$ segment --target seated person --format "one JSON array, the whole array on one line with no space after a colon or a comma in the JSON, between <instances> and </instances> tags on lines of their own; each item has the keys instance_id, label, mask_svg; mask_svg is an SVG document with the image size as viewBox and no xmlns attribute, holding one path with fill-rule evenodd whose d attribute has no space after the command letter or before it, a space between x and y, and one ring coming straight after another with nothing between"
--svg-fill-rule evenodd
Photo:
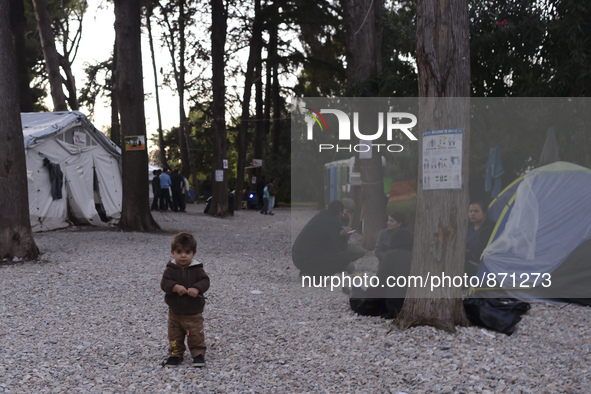
<instances>
[{"instance_id":1,"label":"seated person","mask_svg":"<svg viewBox=\"0 0 591 394\"><path fill-rule=\"evenodd\" d=\"M365 290L361 288L354 287L349 290L350 297L349 302L351 309L360 315L371 316L381 316L385 318L395 318L402 308L406 295L407 287L387 286L389 277L396 278L400 276L409 277L412 260L412 252L409 250L395 249L388 252L377 272L377 276L384 287L369 287Z\"/></svg>"},{"instance_id":2,"label":"seated person","mask_svg":"<svg viewBox=\"0 0 591 394\"><path fill-rule=\"evenodd\" d=\"M328 205L327 209L318 213L306 224L297 237L292 248L292 259L295 265L300 271L301 275L330 275L344 271L354 259L346 250L348 241L349 226L343 229L339 219L343 216L344 206L341 201L335 200Z\"/></svg>"},{"instance_id":3,"label":"seated person","mask_svg":"<svg viewBox=\"0 0 591 394\"><path fill-rule=\"evenodd\" d=\"M488 219L487 214L487 209L485 204L481 202L472 202L469 207L469 222L467 232L467 244L465 270L466 273L471 276L476 275L480 265L480 258L489 241L491 235L494 228L495 223Z\"/></svg>"},{"instance_id":4,"label":"seated person","mask_svg":"<svg viewBox=\"0 0 591 394\"><path fill-rule=\"evenodd\" d=\"M347 227L351 228L353 224L351 224L354 211L356 206L354 200L349 198L343 198L342 202L344 206L343 214L339 218L342 228L346 228ZM362 257L366 254L366 250L361 245L352 243L348 243L345 252L349 254L352 262ZM350 235L347 235L347 239L349 239ZM350 270L354 267L351 265Z\"/></svg>"},{"instance_id":5,"label":"seated person","mask_svg":"<svg viewBox=\"0 0 591 394\"><path fill-rule=\"evenodd\" d=\"M405 215L400 212L392 212L388 217L387 228L380 231L374 252L380 263L382 262L387 252L395 249L412 250L413 244L413 236L411 232L404 228L405 222Z\"/></svg>"}]
</instances>

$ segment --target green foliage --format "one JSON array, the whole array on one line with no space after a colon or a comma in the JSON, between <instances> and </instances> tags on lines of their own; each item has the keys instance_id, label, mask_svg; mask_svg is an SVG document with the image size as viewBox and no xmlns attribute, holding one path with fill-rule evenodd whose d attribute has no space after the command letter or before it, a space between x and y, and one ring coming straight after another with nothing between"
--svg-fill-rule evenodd
<instances>
[{"instance_id":1,"label":"green foliage","mask_svg":"<svg viewBox=\"0 0 591 394\"><path fill-rule=\"evenodd\" d=\"M287 19L299 27L299 39L303 49L303 53L296 51L290 56L290 60L302 66L302 68L298 76L298 82L293 90L296 96L318 97L325 96L336 96L344 94L344 82L346 78L345 59L345 36L342 11L339 2L329 1L321 1L306 0L293 3L293 9L285 15Z\"/></svg>"},{"instance_id":2,"label":"green foliage","mask_svg":"<svg viewBox=\"0 0 591 394\"><path fill-rule=\"evenodd\" d=\"M92 119L97 98L102 97L110 97L112 93L112 87L113 83L112 78L112 66L113 60L112 56L109 60L92 64L87 63L84 70L86 74L87 83L79 90L79 104L87 109L88 118Z\"/></svg>"},{"instance_id":3,"label":"green foliage","mask_svg":"<svg viewBox=\"0 0 591 394\"><path fill-rule=\"evenodd\" d=\"M591 4L585 1L569 0L548 1L550 8L547 26L547 36L541 54L545 61L546 71L545 79L548 80L548 95L559 96L591 96Z\"/></svg>"},{"instance_id":4,"label":"green foliage","mask_svg":"<svg viewBox=\"0 0 591 394\"><path fill-rule=\"evenodd\" d=\"M378 95L382 97L418 97L418 85L416 65L414 59L416 35L416 0L402 0L392 5L391 9L387 12L382 22L383 30L382 61L382 73L377 82Z\"/></svg>"},{"instance_id":5,"label":"green foliage","mask_svg":"<svg viewBox=\"0 0 591 394\"><path fill-rule=\"evenodd\" d=\"M474 0L470 4L471 64L471 87L473 96L539 96L543 89L542 85L538 83L543 74L541 55L540 50L543 45L548 15L541 2L534 0L483 0Z\"/></svg>"}]
</instances>

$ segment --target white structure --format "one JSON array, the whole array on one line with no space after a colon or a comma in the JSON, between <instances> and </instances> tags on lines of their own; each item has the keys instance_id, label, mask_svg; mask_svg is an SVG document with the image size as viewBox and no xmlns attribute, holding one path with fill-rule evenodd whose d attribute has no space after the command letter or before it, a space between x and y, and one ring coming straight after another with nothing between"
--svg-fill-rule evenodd
<instances>
[{"instance_id":1,"label":"white structure","mask_svg":"<svg viewBox=\"0 0 591 394\"><path fill-rule=\"evenodd\" d=\"M21 113L25 147L31 224L33 231L37 232L66 227L72 222L99 226L118 222L121 215L122 195L121 152L119 148L101 132L95 128L83 114L77 111L69 112L31 113ZM59 173L60 169L63 177L60 181Z\"/></svg>"}]
</instances>

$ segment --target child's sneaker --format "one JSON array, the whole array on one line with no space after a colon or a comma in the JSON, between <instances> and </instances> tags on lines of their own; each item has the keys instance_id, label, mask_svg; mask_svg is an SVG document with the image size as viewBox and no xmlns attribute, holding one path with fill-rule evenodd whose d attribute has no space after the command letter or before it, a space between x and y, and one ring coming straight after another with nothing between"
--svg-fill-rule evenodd
<instances>
[{"instance_id":1,"label":"child's sneaker","mask_svg":"<svg viewBox=\"0 0 591 394\"><path fill-rule=\"evenodd\" d=\"M204 357L203 355L197 355L193 360L192 365L195 367L201 368L205 366L205 362Z\"/></svg>"},{"instance_id":2,"label":"child's sneaker","mask_svg":"<svg viewBox=\"0 0 591 394\"><path fill-rule=\"evenodd\" d=\"M167 367L176 367L181 364L182 360L182 358L178 357L169 357L166 362L164 366Z\"/></svg>"}]
</instances>

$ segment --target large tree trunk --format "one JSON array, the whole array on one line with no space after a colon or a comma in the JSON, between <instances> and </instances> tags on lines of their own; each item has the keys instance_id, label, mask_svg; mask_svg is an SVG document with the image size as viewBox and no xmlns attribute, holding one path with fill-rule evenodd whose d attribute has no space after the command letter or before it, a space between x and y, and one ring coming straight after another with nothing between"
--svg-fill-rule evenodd
<instances>
[{"instance_id":1,"label":"large tree trunk","mask_svg":"<svg viewBox=\"0 0 591 394\"><path fill-rule=\"evenodd\" d=\"M380 25L383 12L383 0L340 0L343 6L345 26L347 41L347 67L348 81L351 86L362 85L371 85L371 80L377 77L381 72L381 54L382 32ZM367 249L373 249L376 243L380 231L386 226L386 202L384 196L383 175L381 154L374 150L369 158L359 159L362 184L362 192L363 232L362 245ZM377 123L372 116L371 119L366 119L364 124L367 128L365 134L373 134L377 129ZM357 96L375 96L377 92L371 91L358 91L353 94Z\"/></svg>"},{"instance_id":2,"label":"large tree trunk","mask_svg":"<svg viewBox=\"0 0 591 394\"><path fill-rule=\"evenodd\" d=\"M124 142L126 136L146 136L143 83L140 34L141 24L140 0L115 0L115 23L117 54L117 64L115 90L117 94L120 112L122 137ZM121 220L119 224L120 228L138 231L149 231L160 228L151 216L148 193L148 159L147 150L127 151L123 148L123 199Z\"/></svg>"},{"instance_id":3,"label":"large tree trunk","mask_svg":"<svg viewBox=\"0 0 591 394\"><path fill-rule=\"evenodd\" d=\"M151 5L148 10L146 17L146 21L148 33L153 73L154 77L155 97L156 101L158 125L158 139L159 155L160 165L165 168L169 168L167 161L164 143L162 124L162 120L160 103L159 96L158 75L155 57L151 24L151 17L153 14L153 5Z\"/></svg>"},{"instance_id":4,"label":"large tree trunk","mask_svg":"<svg viewBox=\"0 0 591 394\"><path fill-rule=\"evenodd\" d=\"M43 52L46 64L46 68L49 76L49 81L51 88L51 94L55 111L67 111L66 98L63 91L62 84L63 79L60 73L59 66L59 56L56 49L51 23L50 17L46 0L32 0L34 8L40 35Z\"/></svg>"},{"instance_id":5,"label":"large tree trunk","mask_svg":"<svg viewBox=\"0 0 591 394\"><path fill-rule=\"evenodd\" d=\"M25 36L26 22L24 3L22 0L10 0L10 17L12 32L14 48L16 55L18 85L18 89L20 100L20 112L34 112L34 101L30 86L30 80L29 69L27 64Z\"/></svg>"},{"instance_id":6,"label":"large tree trunk","mask_svg":"<svg viewBox=\"0 0 591 394\"><path fill-rule=\"evenodd\" d=\"M223 169L223 161L226 157L225 101L225 83L224 78L225 61L224 59L227 23L227 10L225 9L223 0L211 0L212 12L212 59L213 117L212 121L213 143L213 160L212 167L214 171L212 194L212 203L209 211L210 215L219 216L225 215L228 209L228 205L227 170ZM223 179L220 180L215 173L219 171L223 172Z\"/></svg>"},{"instance_id":7,"label":"large tree trunk","mask_svg":"<svg viewBox=\"0 0 591 394\"><path fill-rule=\"evenodd\" d=\"M244 188L244 177L246 158L248 127L249 129L250 107L252 88L254 77L255 65L260 61L262 46L262 23L260 11L260 0L255 0L255 13L252 30L249 55L245 77L244 95L242 105L242 113L238 139L238 154L236 192L236 208L241 208L242 192Z\"/></svg>"},{"instance_id":8,"label":"large tree trunk","mask_svg":"<svg viewBox=\"0 0 591 394\"><path fill-rule=\"evenodd\" d=\"M23 136L18 97L15 55L10 27L9 10L9 0L0 0L0 71L0 126L0 137L2 141L0 147L0 207L0 259L5 258L11 259L15 257L33 259L40 254L33 238L30 222L28 196L27 173Z\"/></svg>"},{"instance_id":9,"label":"large tree trunk","mask_svg":"<svg viewBox=\"0 0 591 394\"><path fill-rule=\"evenodd\" d=\"M423 177L419 175L418 201L411 275L439 275L443 272L450 277L463 274L468 216L468 201L469 116L470 70L468 0L449 1L429 0L419 0L417 14L417 55L420 103L419 114L419 147L422 147L422 131L451 128L463 128L462 175L463 186L461 190L423 190ZM413 324L432 324L452 331L456 325L469 325L461 298L461 288L451 286L430 292L430 289L410 288L399 319L402 326ZM441 99L446 97L462 97L465 99ZM423 173L420 163L419 174Z\"/></svg>"}]
</instances>

